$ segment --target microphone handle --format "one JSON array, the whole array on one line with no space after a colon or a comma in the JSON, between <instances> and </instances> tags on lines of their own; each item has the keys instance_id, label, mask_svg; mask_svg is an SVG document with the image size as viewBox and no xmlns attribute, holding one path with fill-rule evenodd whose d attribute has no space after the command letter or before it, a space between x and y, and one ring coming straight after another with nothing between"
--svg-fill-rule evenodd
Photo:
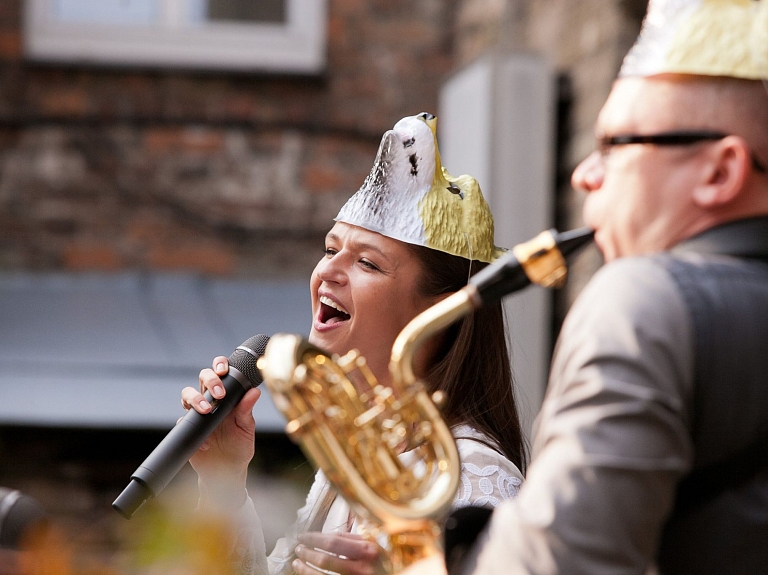
<instances>
[{"instance_id":1,"label":"microphone handle","mask_svg":"<svg viewBox=\"0 0 768 575\"><path fill-rule=\"evenodd\" d=\"M204 393L204 397L212 406L212 411L206 414L201 414L191 408L136 470L131 477L130 482L113 504L113 508L129 519L146 500L157 495L164 489L222 421L240 401L247 391L253 387L244 375L231 365L228 374L221 379L226 392L225 396L219 400L213 398L208 390Z\"/></svg>"}]
</instances>

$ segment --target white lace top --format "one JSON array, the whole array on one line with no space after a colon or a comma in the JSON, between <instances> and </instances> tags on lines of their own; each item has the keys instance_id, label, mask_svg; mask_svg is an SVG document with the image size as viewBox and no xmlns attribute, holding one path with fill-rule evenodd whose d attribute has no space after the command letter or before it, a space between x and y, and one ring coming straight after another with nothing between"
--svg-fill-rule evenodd
<instances>
[{"instance_id":1,"label":"white lace top","mask_svg":"<svg viewBox=\"0 0 768 575\"><path fill-rule=\"evenodd\" d=\"M240 528L232 550L233 572L243 575L271 575L293 573L291 565L295 557L294 551L299 533L304 532L317 516L322 502L327 499L332 486L322 472L318 470L304 506L298 512L297 520L285 536L279 540L271 554L267 558L260 520L250 498L237 514L236 520ZM492 447L496 445L493 440L467 425L460 425L452 429L461 459L461 480L453 504L454 508L472 505L477 506L495 507L503 500L516 496L524 478L517 467ZM323 532L349 532L350 507L342 498L337 496L330 507L322 527ZM360 528L355 520L350 531L355 532Z\"/></svg>"}]
</instances>

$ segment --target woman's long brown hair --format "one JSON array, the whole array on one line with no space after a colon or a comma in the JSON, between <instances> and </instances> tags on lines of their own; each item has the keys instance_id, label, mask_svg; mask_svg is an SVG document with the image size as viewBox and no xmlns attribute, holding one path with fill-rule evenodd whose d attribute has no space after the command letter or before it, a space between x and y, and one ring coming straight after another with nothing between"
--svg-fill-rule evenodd
<instances>
[{"instance_id":1,"label":"woman's long brown hair","mask_svg":"<svg viewBox=\"0 0 768 575\"><path fill-rule=\"evenodd\" d=\"M430 393L441 389L448 398L441 411L448 425L468 424L495 440L504 455L524 473L526 466L526 447L516 406L513 380L508 351L503 309L500 302L481 308L472 315L466 316L447 329L431 361L432 366L424 378ZM469 277L487 265L425 247L408 244L409 248L421 262L424 272L417 287L421 295L429 297L456 292L466 284Z\"/></svg>"}]
</instances>

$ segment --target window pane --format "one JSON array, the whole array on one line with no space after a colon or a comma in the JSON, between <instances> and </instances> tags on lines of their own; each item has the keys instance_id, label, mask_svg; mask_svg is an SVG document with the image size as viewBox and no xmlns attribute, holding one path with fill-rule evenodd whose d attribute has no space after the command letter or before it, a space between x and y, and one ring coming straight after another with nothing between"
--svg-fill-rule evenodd
<instances>
[{"instance_id":1,"label":"window pane","mask_svg":"<svg viewBox=\"0 0 768 575\"><path fill-rule=\"evenodd\" d=\"M159 16L159 6L160 0L56 0L54 16L57 21L67 23L131 24L156 24Z\"/></svg>"},{"instance_id":2,"label":"window pane","mask_svg":"<svg viewBox=\"0 0 768 575\"><path fill-rule=\"evenodd\" d=\"M234 21L280 23L286 23L286 0L208 0L208 21Z\"/></svg>"}]
</instances>

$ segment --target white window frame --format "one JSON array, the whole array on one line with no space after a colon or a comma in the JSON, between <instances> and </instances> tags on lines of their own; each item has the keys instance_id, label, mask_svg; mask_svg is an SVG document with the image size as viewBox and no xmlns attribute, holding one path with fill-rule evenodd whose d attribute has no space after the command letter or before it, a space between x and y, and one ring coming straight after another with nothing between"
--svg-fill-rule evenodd
<instances>
[{"instance_id":1,"label":"white window frame","mask_svg":"<svg viewBox=\"0 0 768 575\"><path fill-rule=\"evenodd\" d=\"M191 25L184 22L180 15L184 14L185 0L161 0L162 22L155 25L119 25L64 23L55 19L56 0L25 0L24 29L24 49L26 58L33 61L93 65L160 67L309 74L320 74L326 67L327 0L287 0L287 23L209 22Z\"/></svg>"}]
</instances>

